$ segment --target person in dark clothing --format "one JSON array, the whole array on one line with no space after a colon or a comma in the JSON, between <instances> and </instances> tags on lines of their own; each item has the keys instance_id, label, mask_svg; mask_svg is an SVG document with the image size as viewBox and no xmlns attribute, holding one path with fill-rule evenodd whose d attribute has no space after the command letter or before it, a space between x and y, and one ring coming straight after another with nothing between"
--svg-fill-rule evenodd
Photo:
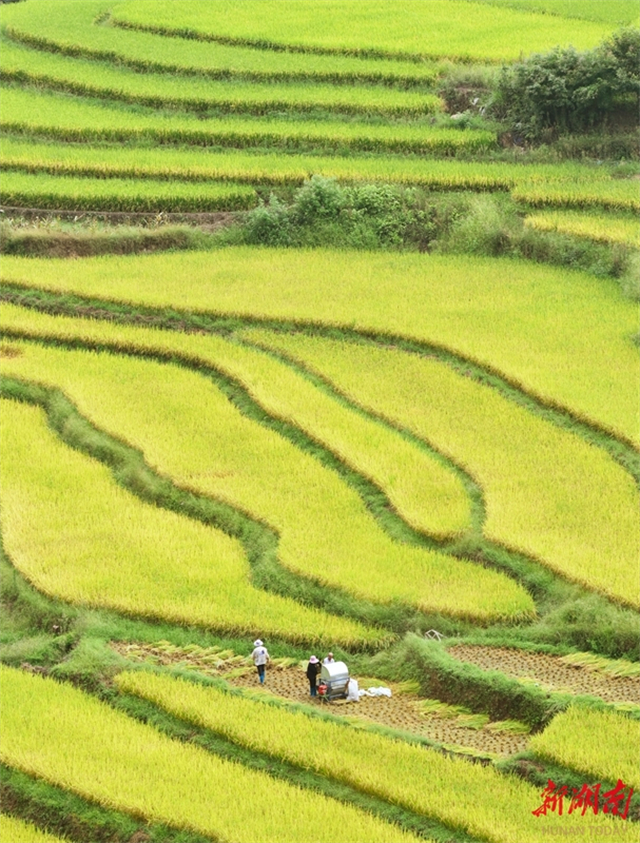
<instances>
[{"instance_id":1,"label":"person in dark clothing","mask_svg":"<svg viewBox=\"0 0 640 843\"><path fill-rule=\"evenodd\" d=\"M317 694L317 679L321 671L321 666L319 661L315 655L312 655L309 660L309 663L307 667L306 674L310 684L310 695L315 697Z\"/></svg>"}]
</instances>

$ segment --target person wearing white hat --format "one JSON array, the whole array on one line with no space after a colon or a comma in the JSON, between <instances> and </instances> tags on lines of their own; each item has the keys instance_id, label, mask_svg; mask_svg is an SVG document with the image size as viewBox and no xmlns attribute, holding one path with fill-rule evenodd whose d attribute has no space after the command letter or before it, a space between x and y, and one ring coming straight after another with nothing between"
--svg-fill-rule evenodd
<instances>
[{"instance_id":1,"label":"person wearing white hat","mask_svg":"<svg viewBox=\"0 0 640 843\"><path fill-rule=\"evenodd\" d=\"M310 695L313 697L317 696L317 678L321 670L321 666L318 659L314 654L309 658L309 663L307 667L306 674L310 684Z\"/></svg>"},{"instance_id":2,"label":"person wearing white hat","mask_svg":"<svg viewBox=\"0 0 640 843\"><path fill-rule=\"evenodd\" d=\"M263 684L265 680L266 663L271 660L266 648L260 639L256 639L254 642L254 649L251 656L257 669L260 684Z\"/></svg>"}]
</instances>

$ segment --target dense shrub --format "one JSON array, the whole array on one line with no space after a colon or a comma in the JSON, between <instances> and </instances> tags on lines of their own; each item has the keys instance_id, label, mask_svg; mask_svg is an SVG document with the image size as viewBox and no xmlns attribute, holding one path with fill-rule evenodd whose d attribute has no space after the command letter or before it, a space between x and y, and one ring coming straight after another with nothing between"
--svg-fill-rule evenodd
<instances>
[{"instance_id":1,"label":"dense shrub","mask_svg":"<svg viewBox=\"0 0 640 843\"><path fill-rule=\"evenodd\" d=\"M637 103L640 90L640 31L631 28L621 30L594 50L580 53L573 48L557 48L548 53L533 55L524 61L503 69L498 82L493 108L496 114L507 121L527 139L537 139L548 128L556 132L581 131L602 124L611 113L625 104Z\"/></svg>"},{"instance_id":2,"label":"dense shrub","mask_svg":"<svg viewBox=\"0 0 640 843\"><path fill-rule=\"evenodd\" d=\"M389 185L368 184L352 187L341 187L336 180L314 175L295 195L293 202L288 208L272 194L268 203L260 206L247 215L244 231L245 242L273 246L327 246L370 249L407 246L425 248L436 232L431 222L432 211L420 206L421 196L418 191L397 188Z\"/></svg>"}]
</instances>

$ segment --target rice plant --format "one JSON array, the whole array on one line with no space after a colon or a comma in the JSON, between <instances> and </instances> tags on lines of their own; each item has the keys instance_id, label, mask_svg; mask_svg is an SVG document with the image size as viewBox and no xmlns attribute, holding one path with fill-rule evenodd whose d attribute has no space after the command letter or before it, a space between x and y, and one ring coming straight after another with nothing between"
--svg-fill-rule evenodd
<instances>
[{"instance_id":1,"label":"rice plant","mask_svg":"<svg viewBox=\"0 0 640 843\"><path fill-rule=\"evenodd\" d=\"M636 306L619 294L618 287L586 273L549 268L522 261L461 256L367 253L333 250L255 249L244 247L209 253L146 255L132 260L126 257L88 258L83 262L3 256L2 277L26 286L143 306L318 324L336 328L341 326L431 343L484 365L553 406L561 406L632 443L640 442L637 423L638 389L638 349L627 339L637 331ZM550 301L553 305L553 323L549 322Z\"/></svg>"},{"instance_id":2,"label":"rice plant","mask_svg":"<svg viewBox=\"0 0 640 843\"><path fill-rule=\"evenodd\" d=\"M617 243L636 247L640 246L640 224L637 219L630 215L581 213L574 211L547 211L528 215L525 219L525 225L534 229L545 231L552 231L586 238L594 241L613 244Z\"/></svg>"},{"instance_id":3,"label":"rice plant","mask_svg":"<svg viewBox=\"0 0 640 843\"><path fill-rule=\"evenodd\" d=\"M372 83L413 87L429 87L437 75L437 68L433 63L359 58L347 56L302 55L288 52L275 52L216 43L201 43L196 40L160 39L155 35L107 25L112 4L101 0L56 0L54 6L39 2L16 6L4 5L0 11L0 20L13 40L46 50L72 56L99 59L146 72L151 71L217 79L243 79L266 82L310 81L315 83L362 84Z\"/></svg>"},{"instance_id":4,"label":"rice plant","mask_svg":"<svg viewBox=\"0 0 640 843\"><path fill-rule=\"evenodd\" d=\"M530 617L535 609L530 595L514 581L501 574L436 551L394 542L372 518L359 495L344 484L338 475L276 433L242 415L208 379L183 368L121 355L19 344L22 353L2 360L2 372L61 388L75 402L82 414L102 429L141 449L153 469L172 478L181 487L225 501L267 524L280 536L278 553L281 563L295 572L363 598L385 604L397 599L423 610L479 619ZM14 543L21 539L17 523L7 549L20 565ZM208 602L199 583L195 584L196 601ZM181 603L177 611L195 617ZM176 597L167 593L168 605L175 604ZM86 588L101 590L92 579ZM180 565L178 554L173 565ZM175 574L166 574L174 582Z\"/></svg>"},{"instance_id":5,"label":"rice plant","mask_svg":"<svg viewBox=\"0 0 640 843\"><path fill-rule=\"evenodd\" d=\"M3 400L2 427L6 457L2 461L3 540L14 565L42 592L77 604L107 608L134 615L251 634L275 635L298 641L316 637L353 643L381 634L350 621L298 604L294 600L263 592L250 585L248 562L238 541L213 528L140 501L115 483L107 468L74 451L54 437L47 425L41 410Z\"/></svg>"},{"instance_id":6,"label":"rice plant","mask_svg":"<svg viewBox=\"0 0 640 843\"><path fill-rule=\"evenodd\" d=\"M3 762L101 804L180 829L188 829L214 839L254 843L258 840L292 843L316 841L319 826L335 839L357 843L417 843L418 837L354 807L276 779L268 775L219 758L194 745L174 740L68 685L2 666L3 705L0 714L3 736L0 756Z\"/></svg>"},{"instance_id":7,"label":"rice plant","mask_svg":"<svg viewBox=\"0 0 640 843\"><path fill-rule=\"evenodd\" d=\"M534 556L562 574L634 606L640 606L639 580L640 532L637 516L640 500L635 480L606 454L569 432L561 429L508 400L489 387L473 381L438 360L398 351L302 335L250 330L249 335L274 348L288 353L334 384L361 405L423 437L468 470L484 490L487 516L483 530L486 537Z\"/></svg>"},{"instance_id":8,"label":"rice plant","mask_svg":"<svg viewBox=\"0 0 640 843\"><path fill-rule=\"evenodd\" d=\"M637 749L640 744L640 722L618 713L573 706L569 709L556 716L543 732L532 737L530 746L535 753L556 763L597 779L604 779L614 783L619 779L636 789L640 788L640 777L637 760Z\"/></svg>"},{"instance_id":9,"label":"rice plant","mask_svg":"<svg viewBox=\"0 0 640 843\"><path fill-rule=\"evenodd\" d=\"M121 348L130 348L178 355L193 364L217 367L240 382L270 416L292 423L305 432L312 440L325 446L341 461L380 487L400 514L415 528L441 538L455 536L470 528L469 502L464 487L452 470L428 452L419 448L388 428L352 410L313 385L306 379L267 355L218 337L150 330L91 320L47 316L5 303L0 320L0 327L24 331L33 337L46 336L69 340L81 337L90 342L110 342Z\"/></svg>"},{"instance_id":10,"label":"rice plant","mask_svg":"<svg viewBox=\"0 0 640 843\"><path fill-rule=\"evenodd\" d=\"M380 124L322 120L280 120L274 117L255 118L226 116L207 120L196 115L167 112L156 113L148 109L126 110L104 102L33 89L6 88L2 89L3 109L0 126L3 130L23 134L33 134L67 141L82 142L101 140L126 142L144 140L159 143L205 146L216 145L241 148L271 146L288 149L308 148L353 150L452 154L459 150L476 151L492 148L496 143L492 131L441 127L407 123Z\"/></svg>"},{"instance_id":11,"label":"rice plant","mask_svg":"<svg viewBox=\"0 0 640 843\"><path fill-rule=\"evenodd\" d=\"M294 112L322 111L352 114L416 117L440 110L442 104L438 96L432 93L399 90L382 86L339 86L326 84L259 82L239 80L214 80L155 73L142 73L105 62L101 63L27 48L5 39L0 52L0 78L82 95L145 105L157 108L173 108L205 113L209 111L264 115L270 112Z\"/></svg>"},{"instance_id":12,"label":"rice plant","mask_svg":"<svg viewBox=\"0 0 640 843\"><path fill-rule=\"evenodd\" d=\"M168 0L156 0L152 3L125 2L113 8L112 17L117 24L170 35L186 35L217 41L310 52L405 58L445 57L466 60L508 62L528 53L546 50L558 44L571 44L580 49L593 46L611 32L611 24L584 20L567 20L510 8L501 9L499 16L491 7L452 0L396 0L392 7L380 0L335 0L331 3L297 0L284 7L275 0L256 0L238 5L230 2L211 5L204 0L195 0L177 8Z\"/></svg>"},{"instance_id":13,"label":"rice plant","mask_svg":"<svg viewBox=\"0 0 640 843\"><path fill-rule=\"evenodd\" d=\"M50 175L46 173L26 173L18 171L8 171L3 174L0 190L0 203L11 206L77 210L95 210L145 212L206 212L220 210L237 210L250 208L257 204L256 192L247 185L183 182L163 180L159 181L121 178L98 178Z\"/></svg>"},{"instance_id":14,"label":"rice plant","mask_svg":"<svg viewBox=\"0 0 640 843\"><path fill-rule=\"evenodd\" d=\"M16 817L4 813L0 813L0 839L14 843L66 843L60 836L49 833L35 826Z\"/></svg>"}]
</instances>

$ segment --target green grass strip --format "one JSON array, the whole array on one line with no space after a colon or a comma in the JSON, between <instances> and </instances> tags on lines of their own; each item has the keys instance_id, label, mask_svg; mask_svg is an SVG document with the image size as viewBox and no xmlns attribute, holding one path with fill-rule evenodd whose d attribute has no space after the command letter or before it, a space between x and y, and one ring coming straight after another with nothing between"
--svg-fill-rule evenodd
<instances>
[{"instance_id":1,"label":"green grass strip","mask_svg":"<svg viewBox=\"0 0 640 843\"><path fill-rule=\"evenodd\" d=\"M357 809L214 757L198 747L185 745L169 738L69 686L2 667L3 693L3 736L2 755L4 762L107 805L214 837L251 842L262 838L292 842L316 840L319 824L335 839L386 843L416 840L415 836ZM261 803L261 810L255 811L255 799Z\"/></svg>"},{"instance_id":2,"label":"green grass strip","mask_svg":"<svg viewBox=\"0 0 640 843\"><path fill-rule=\"evenodd\" d=\"M637 749L640 744L640 722L614 712L593 710L580 706L574 706L556 717L543 732L532 738L530 748L542 757L590 776L602 778L615 782L619 779L636 789L640 788L640 777L637 760Z\"/></svg>"},{"instance_id":3,"label":"green grass strip","mask_svg":"<svg viewBox=\"0 0 640 843\"><path fill-rule=\"evenodd\" d=\"M56 0L54 7L44 1L17 6L2 6L0 20L12 38L53 52L104 60L141 71L202 76L215 79L244 79L267 82L305 81L348 85L373 83L391 85L429 87L436 77L438 69L429 63L400 62L389 60L367 60L344 56L299 55L268 52L258 49L175 39L160 39L148 33L130 31L110 26L109 13L114 4L108 0Z\"/></svg>"},{"instance_id":4,"label":"green grass strip","mask_svg":"<svg viewBox=\"0 0 640 843\"><path fill-rule=\"evenodd\" d=\"M477 151L495 147L495 134L484 130L441 128L415 124L399 124L381 125L351 122L301 120L297 121L272 118L253 119L227 116L213 120L203 120L194 115L165 112L157 114L139 107L137 111L114 107L105 103L26 88L4 87L2 91L3 110L0 128L7 131L31 134L77 142L102 140L121 141L150 140L157 143L184 144L207 146L213 145L239 147L274 146L289 149L307 148L452 154L459 150Z\"/></svg>"},{"instance_id":5,"label":"green grass strip","mask_svg":"<svg viewBox=\"0 0 640 843\"><path fill-rule=\"evenodd\" d=\"M585 823L568 825L563 817L549 816L541 822L530 814L538 800L538 790L517 779L502 775L491 768L444 756L428 748L391 740L367 731L309 718L301 711L292 711L260 701L227 694L213 687L203 687L144 671L119 675L116 679L119 687L126 692L139 694L177 716L218 732L231 740L345 782L351 786L440 821L490 843L508 843L516 839L522 843L540 843L557 840L558 830L563 825L569 840L584 841L597 839L596 824L609 829L611 821L603 817L590 826ZM310 732L314 737L313 752L309 753L308 742ZM624 828L622 839L632 839L632 833ZM500 802L501 810L497 814L492 802ZM351 763L345 764L345 746Z\"/></svg>"},{"instance_id":6,"label":"green grass strip","mask_svg":"<svg viewBox=\"0 0 640 843\"><path fill-rule=\"evenodd\" d=\"M138 72L109 64L29 49L3 38L0 53L0 78L82 95L139 104L156 108L173 108L201 112L214 111L263 115L273 112L307 112L311 111L390 116L422 116L441 109L441 100L434 94L403 91L386 87L338 86L291 83L259 83L240 80L222 81Z\"/></svg>"},{"instance_id":7,"label":"green grass strip","mask_svg":"<svg viewBox=\"0 0 640 843\"><path fill-rule=\"evenodd\" d=\"M207 212L223 210L245 210L257 204L257 196L254 190L246 185L143 180L116 178L98 178L50 175L45 173L23 173L16 170L3 173L0 189L0 201L3 205L49 209L94 210L125 212Z\"/></svg>"}]
</instances>

